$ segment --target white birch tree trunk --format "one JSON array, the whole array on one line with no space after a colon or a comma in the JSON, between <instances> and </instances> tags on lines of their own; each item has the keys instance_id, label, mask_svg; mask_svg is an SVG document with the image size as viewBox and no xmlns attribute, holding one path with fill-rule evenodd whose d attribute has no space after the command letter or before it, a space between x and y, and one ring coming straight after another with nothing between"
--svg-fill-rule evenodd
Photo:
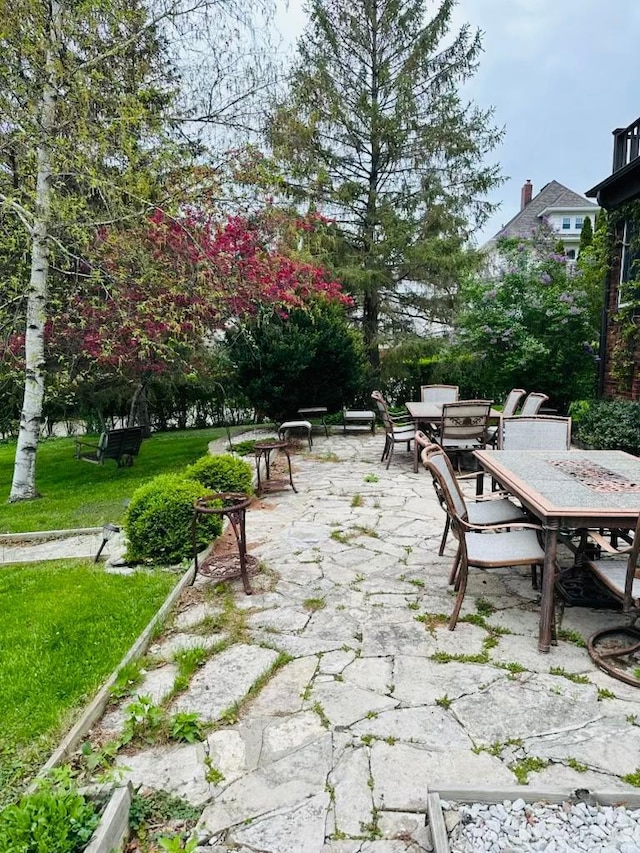
<instances>
[{"instance_id":1,"label":"white birch tree trunk","mask_svg":"<svg viewBox=\"0 0 640 853\"><path fill-rule=\"evenodd\" d=\"M61 12L58 0L51 0L50 17L40 115L40 137L37 150L37 175L34 225L32 231L31 271L27 294L25 349L25 385L11 491L9 501L14 502L38 497L35 474L36 451L41 429L45 379L44 331L46 318L49 248L48 241L51 205L51 145L54 134L56 115L56 86L57 82L56 55L60 37Z\"/></svg>"}]
</instances>

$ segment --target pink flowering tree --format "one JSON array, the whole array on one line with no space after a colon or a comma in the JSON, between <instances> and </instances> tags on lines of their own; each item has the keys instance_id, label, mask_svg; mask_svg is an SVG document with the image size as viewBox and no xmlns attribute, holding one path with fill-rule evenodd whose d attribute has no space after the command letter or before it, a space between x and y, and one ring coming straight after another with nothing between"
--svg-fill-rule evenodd
<instances>
[{"instance_id":1,"label":"pink flowering tree","mask_svg":"<svg viewBox=\"0 0 640 853\"><path fill-rule=\"evenodd\" d=\"M150 381L169 382L179 377L200 378L209 370L217 333L232 325L237 329L267 310L284 319L293 310L304 313L321 304L340 310L351 303L337 282L299 253L304 236L320 225L315 218L292 218L270 208L251 218L233 217L220 224L195 211L173 218L157 210L142 226L129 230L103 229L98 233L88 258L77 266L74 286L56 295L45 330L49 400L65 398L77 407L112 398L114 394L129 396L130 421L144 420L144 395ZM4 354L18 369L23 355L24 336L16 335L10 338Z\"/></svg>"}]
</instances>

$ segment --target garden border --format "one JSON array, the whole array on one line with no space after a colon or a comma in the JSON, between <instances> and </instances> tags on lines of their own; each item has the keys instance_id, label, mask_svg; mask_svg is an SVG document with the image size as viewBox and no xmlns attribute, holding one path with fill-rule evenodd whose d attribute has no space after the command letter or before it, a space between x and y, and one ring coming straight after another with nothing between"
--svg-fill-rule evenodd
<instances>
[{"instance_id":1,"label":"garden border","mask_svg":"<svg viewBox=\"0 0 640 853\"><path fill-rule=\"evenodd\" d=\"M427 799L427 811L432 838L434 853L452 853L443 814L442 800L459 803L483 803L496 804L506 800L522 799L528 803L543 801L551 803L560 803L566 801L593 801L602 805L624 805L628 808L640 808L640 792L604 791L600 793L584 789L575 789L569 792L556 790L546 791L526 785L491 789L479 789L471 786L449 787L440 787L434 791L429 791Z\"/></svg>"},{"instance_id":2,"label":"garden border","mask_svg":"<svg viewBox=\"0 0 640 853\"><path fill-rule=\"evenodd\" d=\"M98 527L82 528L15 533L8 533L0 534L0 543L14 541L18 542L33 541L52 539L60 539L71 538L75 536L98 534L102 532L103 526Z\"/></svg>"}]
</instances>

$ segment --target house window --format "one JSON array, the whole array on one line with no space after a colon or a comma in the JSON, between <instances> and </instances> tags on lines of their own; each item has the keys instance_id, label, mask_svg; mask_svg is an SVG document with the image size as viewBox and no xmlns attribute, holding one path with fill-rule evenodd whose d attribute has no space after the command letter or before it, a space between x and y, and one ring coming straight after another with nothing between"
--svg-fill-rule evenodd
<instances>
[{"instance_id":1,"label":"house window","mask_svg":"<svg viewBox=\"0 0 640 853\"><path fill-rule=\"evenodd\" d=\"M564 217L562 221L562 230L569 230L571 227L571 221L570 217Z\"/></svg>"},{"instance_id":2,"label":"house window","mask_svg":"<svg viewBox=\"0 0 640 853\"><path fill-rule=\"evenodd\" d=\"M582 217L576 217L575 222L575 227L577 230L581 230L583 226L584 218Z\"/></svg>"},{"instance_id":3,"label":"house window","mask_svg":"<svg viewBox=\"0 0 640 853\"><path fill-rule=\"evenodd\" d=\"M633 222L627 220L625 223L622 248L620 280L618 291L618 307L640 300L640 286L637 281L640 277L640 247L638 243L638 236L637 228ZM636 286L628 284L632 281Z\"/></svg>"}]
</instances>

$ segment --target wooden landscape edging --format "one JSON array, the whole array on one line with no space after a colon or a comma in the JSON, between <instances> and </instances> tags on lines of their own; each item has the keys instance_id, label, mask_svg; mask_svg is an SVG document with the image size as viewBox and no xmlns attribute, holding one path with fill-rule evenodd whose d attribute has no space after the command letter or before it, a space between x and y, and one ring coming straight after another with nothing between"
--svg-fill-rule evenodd
<instances>
[{"instance_id":1,"label":"wooden landscape edging","mask_svg":"<svg viewBox=\"0 0 640 853\"><path fill-rule=\"evenodd\" d=\"M93 834L88 846L84 849L84 853L110 853L122 850L123 846L129 835L129 812L131 801L131 783L115 788L106 806L100 821Z\"/></svg>"}]
</instances>

